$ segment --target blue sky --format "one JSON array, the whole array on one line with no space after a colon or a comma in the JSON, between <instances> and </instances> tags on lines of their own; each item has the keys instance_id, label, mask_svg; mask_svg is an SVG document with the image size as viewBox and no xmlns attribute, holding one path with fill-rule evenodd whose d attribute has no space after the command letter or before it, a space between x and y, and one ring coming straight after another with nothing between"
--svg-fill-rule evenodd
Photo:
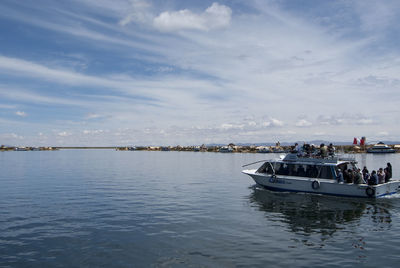
<instances>
[{"instance_id":1,"label":"blue sky","mask_svg":"<svg viewBox=\"0 0 400 268\"><path fill-rule=\"evenodd\" d=\"M270 1L266 0L232 1L160 1L120 0L20 1L2 0L0 6L0 143L12 145L52 146L95 145L187 145L207 143L267 142L323 139L333 141L350 141L355 137L366 136L368 141L387 140L399 140L400 128L398 124L400 75L400 1Z\"/></svg>"}]
</instances>

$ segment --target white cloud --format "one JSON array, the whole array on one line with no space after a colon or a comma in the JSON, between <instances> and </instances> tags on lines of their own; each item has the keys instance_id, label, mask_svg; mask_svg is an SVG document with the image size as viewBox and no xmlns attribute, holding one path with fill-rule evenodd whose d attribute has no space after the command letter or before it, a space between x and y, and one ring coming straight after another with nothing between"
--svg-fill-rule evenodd
<instances>
[{"instance_id":1,"label":"white cloud","mask_svg":"<svg viewBox=\"0 0 400 268\"><path fill-rule=\"evenodd\" d=\"M313 136L321 137L322 136L326 136L326 133L324 132L315 132L314 131Z\"/></svg>"},{"instance_id":2,"label":"white cloud","mask_svg":"<svg viewBox=\"0 0 400 268\"><path fill-rule=\"evenodd\" d=\"M357 124L362 125L369 125L374 124L374 121L372 119L362 118L358 120L357 123Z\"/></svg>"},{"instance_id":3,"label":"white cloud","mask_svg":"<svg viewBox=\"0 0 400 268\"><path fill-rule=\"evenodd\" d=\"M280 120L273 118L271 118L267 121L263 121L261 125L265 127L282 127L284 124L284 122Z\"/></svg>"},{"instance_id":4,"label":"white cloud","mask_svg":"<svg viewBox=\"0 0 400 268\"><path fill-rule=\"evenodd\" d=\"M254 121L250 121L249 120L248 125L252 127L256 127L257 125L258 124Z\"/></svg>"},{"instance_id":5,"label":"white cloud","mask_svg":"<svg viewBox=\"0 0 400 268\"><path fill-rule=\"evenodd\" d=\"M14 109L17 107L15 105L1 104L0 105L0 109Z\"/></svg>"},{"instance_id":6,"label":"white cloud","mask_svg":"<svg viewBox=\"0 0 400 268\"><path fill-rule=\"evenodd\" d=\"M308 127L312 125L313 124L305 119L300 119L295 125L298 127Z\"/></svg>"},{"instance_id":7,"label":"white cloud","mask_svg":"<svg viewBox=\"0 0 400 268\"><path fill-rule=\"evenodd\" d=\"M5 133L1 134L0 132L0 138L4 139L4 141L8 142L9 140L11 141L20 140L24 140L24 136L16 134L17 133Z\"/></svg>"},{"instance_id":8,"label":"white cloud","mask_svg":"<svg viewBox=\"0 0 400 268\"><path fill-rule=\"evenodd\" d=\"M87 114L85 118L88 119L95 119L103 117L99 114L94 113L90 113L88 114Z\"/></svg>"},{"instance_id":9,"label":"white cloud","mask_svg":"<svg viewBox=\"0 0 400 268\"><path fill-rule=\"evenodd\" d=\"M271 121L271 126L280 127L284 125L284 122L277 119L272 118Z\"/></svg>"},{"instance_id":10,"label":"white cloud","mask_svg":"<svg viewBox=\"0 0 400 268\"><path fill-rule=\"evenodd\" d=\"M15 114L21 117L26 117L27 115L28 114L22 111L17 111Z\"/></svg>"},{"instance_id":11,"label":"white cloud","mask_svg":"<svg viewBox=\"0 0 400 268\"><path fill-rule=\"evenodd\" d=\"M152 16L150 10L152 6L150 3L142 0L132 0L131 3L131 10L129 14L122 19L119 23L122 27L132 22L145 23L146 23L150 20L151 22Z\"/></svg>"},{"instance_id":12,"label":"white cloud","mask_svg":"<svg viewBox=\"0 0 400 268\"><path fill-rule=\"evenodd\" d=\"M220 128L225 130L236 129L243 129L244 125L240 124L235 124L225 123L221 125Z\"/></svg>"},{"instance_id":13,"label":"white cloud","mask_svg":"<svg viewBox=\"0 0 400 268\"><path fill-rule=\"evenodd\" d=\"M99 129L97 130L83 130L83 131L82 133L86 135L91 134L99 134L104 133L104 130Z\"/></svg>"},{"instance_id":14,"label":"white cloud","mask_svg":"<svg viewBox=\"0 0 400 268\"><path fill-rule=\"evenodd\" d=\"M72 134L68 132L64 131L63 132L59 132L57 135L61 137L65 137L73 135Z\"/></svg>"},{"instance_id":15,"label":"white cloud","mask_svg":"<svg viewBox=\"0 0 400 268\"><path fill-rule=\"evenodd\" d=\"M52 40L47 38L49 51L36 59L37 51L30 51L29 58L15 58L7 54L0 55L0 78L6 77L0 86L0 100L15 103L17 108L31 104L45 104L55 111L62 106L73 105L75 119L49 121L47 126L73 130L70 140L86 142L103 142L91 138L92 129L109 128L124 134L115 139L107 140L104 133L104 143L126 140L147 142L218 141L237 138L241 142L267 139L278 140L281 135L289 139L305 139L322 130L336 140L355 135L374 136L376 129L368 125L376 124L387 131L395 140L399 132L395 115L398 109L400 83L397 77L400 72L400 56L397 49L387 50L391 43L386 42L377 35L358 31L358 17L354 18L355 28L350 28L345 20L339 22L342 32L332 34L332 28L316 23L316 13L298 10L294 13L280 7L280 2L248 1L229 7L216 3L207 8L195 9L203 3L168 1L156 6L149 1L113 1L112 5L107 0L81 0L74 2L77 6L63 10L56 2L34 9L13 9L13 5L1 4L6 7L0 16L23 24L33 32L39 27L47 31L53 31L74 45L83 43L88 50L84 69L67 70L56 58L58 54L51 50ZM391 20L398 20L394 15L388 20L383 20L379 31L388 27L398 27ZM29 124L30 134L42 131L36 121ZM353 15L353 1L345 5L338 3L347 13ZM29 120L15 120L13 127L27 126ZM121 126L140 126L132 132L120 130ZM106 57L96 57L96 64L90 60L100 51ZM377 9L376 19L388 12ZM336 11L332 10L325 14L329 20ZM363 22L363 29L375 27L364 27L375 19ZM29 7L30 2L21 2L20 6ZM33 12L45 10L48 16ZM184 9L170 7L178 5L186 5ZM224 31L210 31L224 26ZM157 26L163 33L150 29ZM56 132L48 137L53 139L58 136ZM291 126L298 132L290 133ZM346 39L340 35L347 31ZM177 36L170 31L180 31ZM236 10L240 5L247 8ZM389 7L393 2L383 3ZM169 128L176 124L175 131ZM88 120L102 117L102 120ZM318 117L322 110L325 115ZM309 117L299 117L300 113ZM260 115L256 119L250 115ZM363 20L369 17L367 12Z\"/></svg>"},{"instance_id":16,"label":"white cloud","mask_svg":"<svg viewBox=\"0 0 400 268\"><path fill-rule=\"evenodd\" d=\"M214 2L211 6L206 9L203 13L199 14L194 13L187 9L177 11L169 12L167 11L162 13L154 19L154 27L161 31L165 31L190 30L197 30L206 31L214 29L221 28L229 26L231 18L232 10L228 7Z\"/></svg>"}]
</instances>

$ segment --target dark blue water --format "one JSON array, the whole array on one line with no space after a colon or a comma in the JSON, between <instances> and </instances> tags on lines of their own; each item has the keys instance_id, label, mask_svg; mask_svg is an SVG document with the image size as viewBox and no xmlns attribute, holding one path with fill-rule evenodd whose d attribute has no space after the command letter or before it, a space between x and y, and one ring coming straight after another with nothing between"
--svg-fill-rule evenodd
<instances>
[{"instance_id":1,"label":"dark blue water","mask_svg":"<svg viewBox=\"0 0 400 268\"><path fill-rule=\"evenodd\" d=\"M21 152L0 152L0 267L256 267L321 266L328 267L360 265L364 267L397 267L400 260L400 195L374 200L320 196L308 194L276 193L256 188L251 178L240 173L241 165L274 155L177 152L129 152L106 150L65 150L61 151ZM367 165L370 170L385 166L387 162L392 162L395 177L399 177L400 153L382 156L356 155L361 165Z\"/></svg>"}]
</instances>

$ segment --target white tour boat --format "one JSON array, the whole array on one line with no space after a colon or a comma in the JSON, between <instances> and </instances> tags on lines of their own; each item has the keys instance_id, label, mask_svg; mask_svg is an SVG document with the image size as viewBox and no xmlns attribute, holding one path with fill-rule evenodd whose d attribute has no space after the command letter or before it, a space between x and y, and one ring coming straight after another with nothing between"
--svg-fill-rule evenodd
<instances>
[{"instance_id":1,"label":"white tour boat","mask_svg":"<svg viewBox=\"0 0 400 268\"><path fill-rule=\"evenodd\" d=\"M220 148L219 151L219 152L224 153L233 153L234 151L232 147L230 146L224 146Z\"/></svg>"},{"instance_id":2,"label":"white tour boat","mask_svg":"<svg viewBox=\"0 0 400 268\"><path fill-rule=\"evenodd\" d=\"M338 182L337 177L338 170L355 169L357 168L355 159L343 158L337 157L321 158L299 157L295 154L287 154L284 158L268 161L259 161L243 166L243 167L262 162L264 163L257 169L246 169L241 172L252 177L257 184L274 191L302 192L342 196L357 197L365 197L374 198L397 193L400 185L400 181L396 180L392 180L386 183L375 185L348 183Z\"/></svg>"},{"instance_id":3,"label":"white tour boat","mask_svg":"<svg viewBox=\"0 0 400 268\"><path fill-rule=\"evenodd\" d=\"M395 153L395 150L389 146L383 143L383 142L379 142L372 147L368 149L367 150L368 153Z\"/></svg>"}]
</instances>

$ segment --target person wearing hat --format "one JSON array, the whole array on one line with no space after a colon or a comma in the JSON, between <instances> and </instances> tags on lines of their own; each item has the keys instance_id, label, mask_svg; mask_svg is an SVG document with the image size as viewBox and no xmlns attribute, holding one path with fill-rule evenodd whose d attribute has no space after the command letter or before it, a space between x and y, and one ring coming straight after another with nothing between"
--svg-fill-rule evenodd
<instances>
[{"instance_id":1,"label":"person wearing hat","mask_svg":"<svg viewBox=\"0 0 400 268\"><path fill-rule=\"evenodd\" d=\"M341 170L342 169L337 169L337 182L340 183L344 183L344 179L343 174Z\"/></svg>"}]
</instances>

